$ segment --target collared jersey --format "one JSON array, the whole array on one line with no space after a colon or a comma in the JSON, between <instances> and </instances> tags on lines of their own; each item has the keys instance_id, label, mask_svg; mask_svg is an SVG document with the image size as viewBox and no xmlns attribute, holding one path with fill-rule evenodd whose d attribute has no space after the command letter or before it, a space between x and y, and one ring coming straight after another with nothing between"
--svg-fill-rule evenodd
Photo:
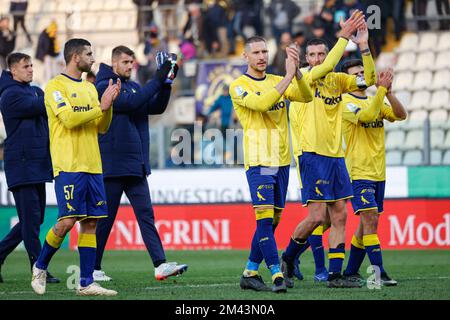
<instances>
[{"instance_id":1,"label":"collared jersey","mask_svg":"<svg viewBox=\"0 0 450 320\"><path fill-rule=\"evenodd\" d=\"M286 107L290 100L298 100L302 94L310 96L309 87L306 93L301 92L294 84L290 84L288 88L283 95L279 94L275 87L283 78L275 75L267 74L263 79L257 79L245 74L232 82L230 86L230 93L237 116L244 130L243 146L244 154L244 163L246 168L253 166L282 166L289 165L291 161L289 141L287 112ZM253 109L247 106L254 104L258 97L268 92L275 103L264 111L258 109Z\"/></svg>"},{"instance_id":2,"label":"collared jersey","mask_svg":"<svg viewBox=\"0 0 450 320\"><path fill-rule=\"evenodd\" d=\"M360 180L384 181L386 177L385 148L385 144L384 119L393 122L400 119L396 117L390 105L384 102L378 115L375 121L369 122L363 122L359 121L358 112L368 107L373 101L375 97L358 97L351 94L342 95L344 108L343 113L343 133L346 146L345 155L346 164L351 180Z\"/></svg>"},{"instance_id":3,"label":"collared jersey","mask_svg":"<svg viewBox=\"0 0 450 320\"><path fill-rule=\"evenodd\" d=\"M68 76L61 74L49 81L45 89L45 104L47 111L49 125L50 139L50 150L54 174L55 178L60 171L67 172L83 172L97 174L102 173L102 165L98 142L98 126L102 118L102 113L98 99L98 95L94 85L86 81L71 78ZM66 110L77 113L87 112L96 108L96 116L93 120L69 129L63 123L58 117L62 111Z\"/></svg>"},{"instance_id":4,"label":"collared jersey","mask_svg":"<svg viewBox=\"0 0 450 320\"><path fill-rule=\"evenodd\" d=\"M313 101L301 104L300 109L304 108L302 126L299 143L293 147L301 149L293 153L311 152L330 157L344 157L344 152L342 146L342 94L348 92L354 91L358 89L357 77L343 73L330 72L324 77L313 82L309 68L303 68L302 72L312 90L313 96Z\"/></svg>"}]
</instances>

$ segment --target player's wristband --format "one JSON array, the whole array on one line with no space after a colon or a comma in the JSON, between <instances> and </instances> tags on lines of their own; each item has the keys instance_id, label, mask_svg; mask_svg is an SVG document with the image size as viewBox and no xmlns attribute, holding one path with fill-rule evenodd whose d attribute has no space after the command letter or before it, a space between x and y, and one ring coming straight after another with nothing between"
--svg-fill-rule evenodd
<instances>
[{"instance_id":1,"label":"player's wristband","mask_svg":"<svg viewBox=\"0 0 450 320\"><path fill-rule=\"evenodd\" d=\"M366 55L370 55L371 53L369 48L363 50L362 49L361 54Z\"/></svg>"},{"instance_id":2,"label":"player's wristband","mask_svg":"<svg viewBox=\"0 0 450 320\"><path fill-rule=\"evenodd\" d=\"M339 37L344 39L348 41L349 41L349 38L345 37L341 35L340 37L339 35Z\"/></svg>"}]
</instances>

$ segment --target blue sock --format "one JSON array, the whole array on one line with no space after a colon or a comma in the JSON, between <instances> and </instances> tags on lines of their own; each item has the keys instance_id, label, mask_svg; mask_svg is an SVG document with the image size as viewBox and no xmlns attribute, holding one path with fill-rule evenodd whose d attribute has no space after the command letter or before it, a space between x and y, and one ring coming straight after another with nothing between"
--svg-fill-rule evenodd
<instances>
[{"instance_id":1,"label":"blue sock","mask_svg":"<svg viewBox=\"0 0 450 320\"><path fill-rule=\"evenodd\" d=\"M52 227L47 234L39 256L36 262L36 267L43 270L47 270L49 262L55 253L56 253L64 239L64 237L60 237L55 234Z\"/></svg>"},{"instance_id":2,"label":"blue sock","mask_svg":"<svg viewBox=\"0 0 450 320\"><path fill-rule=\"evenodd\" d=\"M259 241L257 233L257 230L256 230L252 239L251 248L249 257L249 261L251 261L257 263L258 265L262 262L264 258L261 250L259 245Z\"/></svg>"},{"instance_id":3,"label":"blue sock","mask_svg":"<svg viewBox=\"0 0 450 320\"><path fill-rule=\"evenodd\" d=\"M315 263L315 274L318 274L324 271L325 271L325 263L324 250L322 240L322 235L314 235L314 234L309 237L308 238L308 242L310 243Z\"/></svg>"},{"instance_id":4,"label":"blue sock","mask_svg":"<svg viewBox=\"0 0 450 320\"><path fill-rule=\"evenodd\" d=\"M366 251L364 247L362 239L357 239L354 235L351 241L351 245L350 254L346 269L345 268L344 275L352 275L357 273L358 272L363 261L366 253Z\"/></svg>"},{"instance_id":5,"label":"blue sock","mask_svg":"<svg viewBox=\"0 0 450 320\"><path fill-rule=\"evenodd\" d=\"M93 274L95 262L96 254L96 234L86 234L80 233L78 240L78 248L80 260L80 286L85 287L93 283Z\"/></svg>"},{"instance_id":6,"label":"blue sock","mask_svg":"<svg viewBox=\"0 0 450 320\"><path fill-rule=\"evenodd\" d=\"M329 261L329 274L332 278L333 276L334 275L340 275L342 270L342 267L345 256L345 245L343 244L339 244L337 248L330 248L329 251L328 255Z\"/></svg>"},{"instance_id":7,"label":"blue sock","mask_svg":"<svg viewBox=\"0 0 450 320\"><path fill-rule=\"evenodd\" d=\"M252 239L251 248L250 252L249 261L255 262L259 264L263 261L264 258L260 248L259 245L258 236L257 238L257 233L256 230ZM273 224L272 227L274 233L278 224Z\"/></svg>"},{"instance_id":8,"label":"blue sock","mask_svg":"<svg viewBox=\"0 0 450 320\"><path fill-rule=\"evenodd\" d=\"M305 252L310 246L310 243L307 241L305 245L301 247L300 251L297 254L295 258L295 260L299 260L301 253L302 255L304 251Z\"/></svg>"},{"instance_id":9,"label":"blue sock","mask_svg":"<svg viewBox=\"0 0 450 320\"><path fill-rule=\"evenodd\" d=\"M42 247L41 252L36 262L36 267L43 270L47 270L48 266L49 263L55 253L57 252L59 248L55 248L49 245L47 241L44 241L44 243Z\"/></svg>"},{"instance_id":10,"label":"blue sock","mask_svg":"<svg viewBox=\"0 0 450 320\"><path fill-rule=\"evenodd\" d=\"M274 265L270 266L269 269L271 273L272 277L272 281L273 281L278 277L283 277L279 263Z\"/></svg>"},{"instance_id":11,"label":"blue sock","mask_svg":"<svg viewBox=\"0 0 450 320\"><path fill-rule=\"evenodd\" d=\"M279 264L279 261L277 247L274 236L272 226L273 218L264 218L257 221L257 232L259 244L261 251L265 261L268 268L270 268L270 266Z\"/></svg>"},{"instance_id":12,"label":"blue sock","mask_svg":"<svg viewBox=\"0 0 450 320\"><path fill-rule=\"evenodd\" d=\"M298 256L296 255L303 252L309 247L309 243L305 240L300 240L298 241L291 238L289 243L284 253L283 254L283 259L286 261L290 262L294 262L294 259Z\"/></svg>"},{"instance_id":13,"label":"blue sock","mask_svg":"<svg viewBox=\"0 0 450 320\"><path fill-rule=\"evenodd\" d=\"M380 272L383 273L385 272L382 261L382 256L380 244L377 234L371 234L369 235L364 235L363 238L363 242L370 261L372 266L376 266L380 268Z\"/></svg>"}]
</instances>

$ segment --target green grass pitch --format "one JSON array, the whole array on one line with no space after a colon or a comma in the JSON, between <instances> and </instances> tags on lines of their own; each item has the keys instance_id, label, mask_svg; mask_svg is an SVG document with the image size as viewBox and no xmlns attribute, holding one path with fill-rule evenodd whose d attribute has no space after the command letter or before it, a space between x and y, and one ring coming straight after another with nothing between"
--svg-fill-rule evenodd
<instances>
[{"instance_id":1,"label":"green grass pitch","mask_svg":"<svg viewBox=\"0 0 450 320\"><path fill-rule=\"evenodd\" d=\"M429 251L384 251L383 255L385 267L389 274L400 283L397 287L383 287L378 290L365 287L358 289L328 289L324 283L316 283L312 280L314 267L312 255L309 250L302 257L301 269L306 280L295 282L295 288L290 290L285 294L276 294L269 292L242 291L239 287L239 279L249 251L232 251L167 251L168 261L175 261L189 264L189 269L184 275L157 282L154 278L154 269L147 253L143 251L111 251L105 253L103 267L107 274L114 278L113 282L105 283L105 287L117 290L119 295L110 299L145 299L184 300L194 299L205 300L245 300L256 299L260 300L335 299L389 300L402 299L450 299L450 251L441 250ZM49 284L45 296L36 296L31 289L29 267L25 252L15 252L8 257L2 268L2 274L5 282L0 284L0 300L57 299L106 299L77 297L74 291L68 289L66 283L71 274L66 272L69 265L78 265L78 252L64 250L56 254L50 266L50 271L62 280L60 284ZM367 278L366 270L369 264L367 256L360 273ZM271 278L265 266L261 268L263 277L267 282Z\"/></svg>"}]
</instances>

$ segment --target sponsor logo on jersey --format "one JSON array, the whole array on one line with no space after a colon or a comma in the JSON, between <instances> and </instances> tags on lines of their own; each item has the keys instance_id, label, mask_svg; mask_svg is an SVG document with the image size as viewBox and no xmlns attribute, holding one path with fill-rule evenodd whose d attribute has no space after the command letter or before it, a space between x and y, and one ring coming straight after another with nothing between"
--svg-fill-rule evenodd
<instances>
[{"instance_id":1,"label":"sponsor logo on jersey","mask_svg":"<svg viewBox=\"0 0 450 320\"><path fill-rule=\"evenodd\" d=\"M384 123L383 120L376 120L376 121L364 123L361 123L361 127L366 128L380 128L384 127Z\"/></svg>"},{"instance_id":2,"label":"sponsor logo on jersey","mask_svg":"<svg viewBox=\"0 0 450 320\"><path fill-rule=\"evenodd\" d=\"M271 107L269 111L275 111L285 108L287 104L287 100L283 100L285 101L281 101L276 104L275 105Z\"/></svg>"},{"instance_id":3,"label":"sponsor logo on jersey","mask_svg":"<svg viewBox=\"0 0 450 320\"><path fill-rule=\"evenodd\" d=\"M73 111L76 112L84 112L94 109L89 105L85 106L72 106Z\"/></svg>"},{"instance_id":4,"label":"sponsor logo on jersey","mask_svg":"<svg viewBox=\"0 0 450 320\"><path fill-rule=\"evenodd\" d=\"M316 98L320 98L323 99L325 104L328 105L333 105L337 104L342 101L342 95L329 97L325 96L322 96L318 88L316 88L315 95Z\"/></svg>"}]
</instances>

